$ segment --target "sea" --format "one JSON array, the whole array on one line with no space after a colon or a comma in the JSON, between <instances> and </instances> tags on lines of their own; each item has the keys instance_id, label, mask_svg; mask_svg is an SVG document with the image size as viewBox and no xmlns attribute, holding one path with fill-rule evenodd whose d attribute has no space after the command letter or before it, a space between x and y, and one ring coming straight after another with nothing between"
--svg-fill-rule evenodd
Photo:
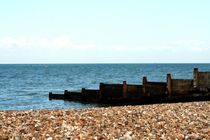
<instances>
[{"instance_id":1,"label":"sea","mask_svg":"<svg viewBox=\"0 0 210 140\"><path fill-rule=\"evenodd\" d=\"M106 83L121 83L126 80L130 84L142 84L142 76L147 76L149 81L155 81L166 82L166 74L171 73L173 78L188 79L193 79L193 69L198 67L200 71L210 71L210 64L0 64L0 110L23 110L46 109L62 109L96 107L101 105L97 104L84 104L80 103L61 100L49 100L48 96L50 92L61 93L65 90L79 91L81 88L98 89L101 82Z\"/></svg>"}]
</instances>

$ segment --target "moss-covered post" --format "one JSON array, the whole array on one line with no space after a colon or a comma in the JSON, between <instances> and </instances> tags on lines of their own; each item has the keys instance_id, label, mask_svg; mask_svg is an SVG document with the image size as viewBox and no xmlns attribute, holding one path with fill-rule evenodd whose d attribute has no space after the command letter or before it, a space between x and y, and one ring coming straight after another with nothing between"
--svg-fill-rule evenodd
<instances>
[{"instance_id":1,"label":"moss-covered post","mask_svg":"<svg viewBox=\"0 0 210 140\"><path fill-rule=\"evenodd\" d=\"M126 81L123 81L123 98L126 98L127 97L126 93L127 95L127 86Z\"/></svg>"},{"instance_id":2,"label":"moss-covered post","mask_svg":"<svg viewBox=\"0 0 210 140\"><path fill-rule=\"evenodd\" d=\"M172 93L172 81L171 74L167 74L167 90L170 97Z\"/></svg>"},{"instance_id":3,"label":"moss-covered post","mask_svg":"<svg viewBox=\"0 0 210 140\"><path fill-rule=\"evenodd\" d=\"M193 84L193 88L198 88L198 79L199 75L198 68L194 68L193 77L194 75Z\"/></svg>"}]
</instances>

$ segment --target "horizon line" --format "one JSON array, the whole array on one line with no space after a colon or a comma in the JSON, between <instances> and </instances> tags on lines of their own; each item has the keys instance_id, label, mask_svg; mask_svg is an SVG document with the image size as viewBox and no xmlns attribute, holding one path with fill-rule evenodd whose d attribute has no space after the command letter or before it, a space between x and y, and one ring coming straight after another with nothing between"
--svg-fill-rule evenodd
<instances>
[{"instance_id":1,"label":"horizon line","mask_svg":"<svg viewBox=\"0 0 210 140\"><path fill-rule=\"evenodd\" d=\"M45 65L49 65L47 64L51 65L52 64L52 65L67 64L71 65L72 64L210 64L210 62L137 62L139 63L135 62L131 62L127 63L126 61L126 63L122 62L107 62L97 63L91 62L85 63L87 62L81 63L77 62L73 63L58 63L60 62L56 63L0 63L0 65L43 65L41 64Z\"/></svg>"}]
</instances>

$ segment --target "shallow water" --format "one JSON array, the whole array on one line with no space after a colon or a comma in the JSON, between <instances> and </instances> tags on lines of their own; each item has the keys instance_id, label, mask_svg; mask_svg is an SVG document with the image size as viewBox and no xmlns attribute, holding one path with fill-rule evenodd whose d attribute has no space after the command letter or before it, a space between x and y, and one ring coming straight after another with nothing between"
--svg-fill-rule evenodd
<instances>
[{"instance_id":1,"label":"shallow water","mask_svg":"<svg viewBox=\"0 0 210 140\"><path fill-rule=\"evenodd\" d=\"M166 81L166 74L171 73L173 78L180 78L193 79L193 68L198 67L202 71L210 71L210 64L33 64L15 65L13 64L9 65L5 65L1 64L0 67L0 110L17 110L40 109L58 109L92 107L97 106L93 104L83 104L72 102L65 101L61 100L48 100L48 93L51 91L55 91L57 92L66 90L79 90L84 87L85 88L90 88L99 89L99 82L110 83L121 83L125 80L130 83L138 84L142 82L142 77L147 75L148 80L159 81Z\"/></svg>"}]
</instances>

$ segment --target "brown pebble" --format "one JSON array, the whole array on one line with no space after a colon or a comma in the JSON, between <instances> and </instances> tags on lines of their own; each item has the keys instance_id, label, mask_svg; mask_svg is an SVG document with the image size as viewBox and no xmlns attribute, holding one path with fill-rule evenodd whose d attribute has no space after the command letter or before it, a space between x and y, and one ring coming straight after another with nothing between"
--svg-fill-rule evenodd
<instances>
[{"instance_id":1,"label":"brown pebble","mask_svg":"<svg viewBox=\"0 0 210 140\"><path fill-rule=\"evenodd\" d=\"M50 140L63 139L96 139L100 140L113 139L133 140L144 139L189 139L203 139L210 140L210 101L205 101L203 102L175 103L173 104L159 104L135 106L106 107L63 110L40 110L18 111L0 111L0 140L11 139L11 138L19 140L26 139L46 139Z\"/></svg>"}]
</instances>

